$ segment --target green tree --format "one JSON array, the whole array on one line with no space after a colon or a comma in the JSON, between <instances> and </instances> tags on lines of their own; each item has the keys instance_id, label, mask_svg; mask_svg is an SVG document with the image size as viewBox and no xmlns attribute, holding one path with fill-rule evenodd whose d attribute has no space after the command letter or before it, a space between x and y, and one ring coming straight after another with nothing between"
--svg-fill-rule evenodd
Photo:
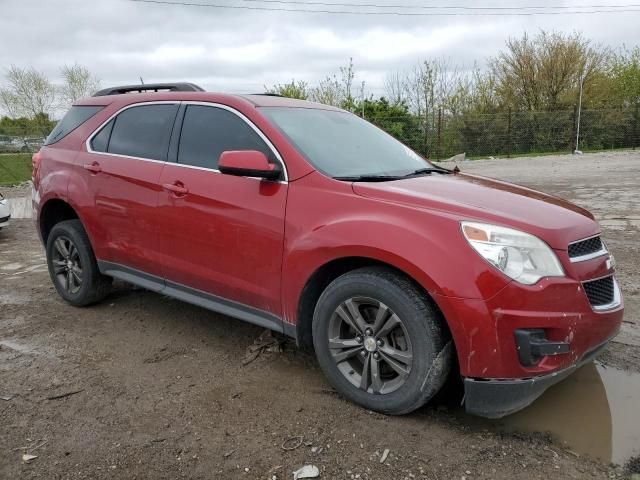
<instances>
[{"instance_id":1,"label":"green tree","mask_svg":"<svg viewBox=\"0 0 640 480\"><path fill-rule=\"evenodd\" d=\"M503 105L519 110L539 111L566 108L577 102L577 91L581 83L584 89L589 89L597 76L605 71L609 54L608 50L601 47L595 47L578 33L567 35L561 33L540 31L534 38L525 33L521 38L511 38L507 41L506 50L490 60L490 70L496 81L496 91Z\"/></svg>"},{"instance_id":2,"label":"green tree","mask_svg":"<svg viewBox=\"0 0 640 480\"><path fill-rule=\"evenodd\" d=\"M619 102L624 106L635 106L640 104L640 47L637 46L631 50L625 48L621 53L614 55L611 72L614 92Z\"/></svg>"},{"instance_id":3,"label":"green tree","mask_svg":"<svg viewBox=\"0 0 640 480\"><path fill-rule=\"evenodd\" d=\"M47 76L33 68L23 68L13 65L6 72L4 85L0 90L0 101L10 117L26 117L36 122L42 135L48 135L50 129L47 121L53 110L56 99L56 89Z\"/></svg>"},{"instance_id":4,"label":"green tree","mask_svg":"<svg viewBox=\"0 0 640 480\"><path fill-rule=\"evenodd\" d=\"M354 104L354 112L387 132L403 143L420 152L426 155L427 152L421 149L421 138L419 125L420 121L418 117L410 113L408 107L403 103L390 103L384 96L377 99L372 98L360 100Z\"/></svg>"},{"instance_id":5,"label":"green tree","mask_svg":"<svg viewBox=\"0 0 640 480\"><path fill-rule=\"evenodd\" d=\"M270 87L265 86L265 93L271 94L275 94L290 98L305 100L309 99L309 88L307 82L299 80L292 79L290 83L276 84Z\"/></svg>"},{"instance_id":6,"label":"green tree","mask_svg":"<svg viewBox=\"0 0 640 480\"><path fill-rule=\"evenodd\" d=\"M64 108L68 108L73 103L81 98L90 96L100 88L100 80L90 72L87 67L75 63L73 66L64 65L61 69L61 73L63 80L63 84L60 90L61 104Z\"/></svg>"}]
</instances>

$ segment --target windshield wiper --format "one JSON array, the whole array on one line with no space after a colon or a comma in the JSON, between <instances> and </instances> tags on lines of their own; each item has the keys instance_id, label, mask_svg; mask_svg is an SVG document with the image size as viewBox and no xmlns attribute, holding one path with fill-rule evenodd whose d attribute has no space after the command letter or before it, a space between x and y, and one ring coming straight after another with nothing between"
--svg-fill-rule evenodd
<instances>
[{"instance_id":1,"label":"windshield wiper","mask_svg":"<svg viewBox=\"0 0 640 480\"><path fill-rule=\"evenodd\" d=\"M332 178L343 181L351 181L374 182L378 182L398 180L404 178L404 176L375 175L358 175L354 176L337 176Z\"/></svg>"},{"instance_id":2,"label":"windshield wiper","mask_svg":"<svg viewBox=\"0 0 640 480\"><path fill-rule=\"evenodd\" d=\"M426 167L428 168L424 168L418 169L412 172L405 175L404 176L404 177L408 177L421 175L426 174L430 174L434 172L443 173L452 173L448 170L440 167Z\"/></svg>"},{"instance_id":3,"label":"windshield wiper","mask_svg":"<svg viewBox=\"0 0 640 480\"><path fill-rule=\"evenodd\" d=\"M332 178L339 180L348 181L376 182L391 181L409 178L415 176L431 174L431 173L436 172L444 174L448 174L452 172L446 168L432 166L434 167L429 167L418 169L406 174L400 175L375 175L371 174L348 176L337 176Z\"/></svg>"}]
</instances>

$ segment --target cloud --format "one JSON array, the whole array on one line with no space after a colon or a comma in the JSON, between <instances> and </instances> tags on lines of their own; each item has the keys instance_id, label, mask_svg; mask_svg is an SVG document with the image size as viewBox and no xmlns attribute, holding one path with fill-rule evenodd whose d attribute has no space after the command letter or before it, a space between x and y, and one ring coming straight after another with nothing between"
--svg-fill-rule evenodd
<instances>
[{"instance_id":1,"label":"cloud","mask_svg":"<svg viewBox=\"0 0 640 480\"><path fill-rule=\"evenodd\" d=\"M638 13L532 17L453 16L449 17L402 17L314 14L204 8L137 3L124 0L95 1L77 0L42 1L34 0L3 0L0 29L0 68L12 65L33 66L58 81L60 65L77 63L85 65L98 75L104 86L137 82L141 75L147 82L178 80L193 81L210 90L260 92L265 85L299 79L313 83L335 72L353 56L357 74L356 83L366 79L366 90L376 95L384 93L383 85L387 72L408 69L427 57L444 57L466 68L476 62L483 65L486 58L497 53L508 37L539 30L582 31L587 38L613 47L638 44ZM228 5L257 5L229 0L215 0ZM459 0L456 5L478 5L470 0ZM615 0L595 2L615 4ZM511 6L511 2L493 3ZM568 2L554 2L558 4L573 5Z\"/></svg>"}]
</instances>

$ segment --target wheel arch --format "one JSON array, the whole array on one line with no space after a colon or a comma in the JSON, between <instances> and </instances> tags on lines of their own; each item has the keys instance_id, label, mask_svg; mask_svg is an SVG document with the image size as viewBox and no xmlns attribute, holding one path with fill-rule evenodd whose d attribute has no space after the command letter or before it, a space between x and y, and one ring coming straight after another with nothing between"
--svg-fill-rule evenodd
<instances>
[{"instance_id":1,"label":"wheel arch","mask_svg":"<svg viewBox=\"0 0 640 480\"><path fill-rule=\"evenodd\" d=\"M48 237L51 231L56 224L66 220L76 219L81 220L75 209L67 202L59 198L52 198L43 205L40 211L38 219L38 229L43 242L46 245Z\"/></svg>"},{"instance_id":2,"label":"wheel arch","mask_svg":"<svg viewBox=\"0 0 640 480\"><path fill-rule=\"evenodd\" d=\"M358 256L346 256L332 259L326 262L314 270L305 283L298 300L296 315L295 333L297 342L300 347L309 351L313 350L312 327L314 310L319 298L328 285L338 277L356 269L366 267L381 267L389 270L407 279L431 301L434 308L441 316L445 327L452 333L448 322L434 297L424 285L408 272L397 266L374 257Z\"/></svg>"}]
</instances>

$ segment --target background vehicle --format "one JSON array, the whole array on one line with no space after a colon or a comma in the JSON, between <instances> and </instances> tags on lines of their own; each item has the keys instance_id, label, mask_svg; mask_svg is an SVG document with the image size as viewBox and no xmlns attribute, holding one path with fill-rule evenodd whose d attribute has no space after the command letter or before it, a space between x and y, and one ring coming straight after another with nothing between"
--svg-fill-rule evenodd
<instances>
[{"instance_id":1,"label":"background vehicle","mask_svg":"<svg viewBox=\"0 0 640 480\"><path fill-rule=\"evenodd\" d=\"M9 207L8 202L0 192L0 229L5 227L9 225L9 221L11 216Z\"/></svg>"},{"instance_id":2,"label":"background vehicle","mask_svg":"<svg viewBox=\"0 0 640 480\"><path fill-rule=\"evenodd\" d=\"M302 346L313 347L326 377L344 396L368 408L390 414L403 414L421 406L440 390L456 361L464 379L466 410L494 418L521 408L583 363L591 360L618 331L624 310L609 251L599 237L599 227L588 212L565 201L518 186L453 172L433 165L365 121L333 107L266 95L225 95L208 93L191 84L113 87L76 103L47 139L46 145L34 157L34 198L39 232L46 246L49 271L58 293L71 304L84 306L104 298L114 277L287 334Z\"/></svg>"}]
</instances>

